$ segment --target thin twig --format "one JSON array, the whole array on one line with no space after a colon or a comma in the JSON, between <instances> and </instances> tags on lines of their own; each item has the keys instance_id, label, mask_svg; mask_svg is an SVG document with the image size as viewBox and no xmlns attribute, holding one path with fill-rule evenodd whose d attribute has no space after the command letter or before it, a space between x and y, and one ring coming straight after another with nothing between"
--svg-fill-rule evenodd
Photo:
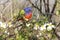
<instances>
[{"instance_id":1,"label":"thin twig","mask_svg":"<svg viewBox=\"0 0 60 40\"><path fill-rule=\"evenodd\" d=\"M42 11L38 8L40 7L35 6L30 0L28 0L32 5L34 8L39 9L37 10L41 12Z\"/></svg>"},{"instance_id":2,"label":"thin twig","mask_svg":"<svg viewBox=\"0 0 60 40\"><path fill-rule=\"evenodd\" d=\"M58 0L55 0L55 5L54 3L53 8L51 12L52 13L54 13L55 7L56 9L57 1Z\"/></svg>"}]
</instances>

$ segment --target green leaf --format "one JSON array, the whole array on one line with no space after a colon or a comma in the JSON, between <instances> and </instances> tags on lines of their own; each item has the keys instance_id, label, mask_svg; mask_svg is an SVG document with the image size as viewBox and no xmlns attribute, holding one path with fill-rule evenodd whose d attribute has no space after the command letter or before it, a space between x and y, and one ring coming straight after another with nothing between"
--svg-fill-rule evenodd
<instances>
[{"instance_id":1,"label":"green leaf","mask_svg":"<svg viewBox=\"0 0 60 40\"><path fill-rule=\"evenodd\" d=\"M2 36L0 36L0 40L3 40Z\"/></svg>"},{"instance_id":2,"label":"green leaf","mask_svg":"<svg viewBox=\"0 0 60 40\"><path fill-rule=\"evenodd\" d=\"M59 16L60 14L60 9L59 11Z\"/></svg>"},{"instance_id":3,"label":"green leaf","mask_svg":"<svg viewBox=\"0 0 60 40\"><path fill-rule=\"evenodd\" d=\"M45 38L44 37L40 37L40 40L45 40Z\"/></svg>"}]
</instances>

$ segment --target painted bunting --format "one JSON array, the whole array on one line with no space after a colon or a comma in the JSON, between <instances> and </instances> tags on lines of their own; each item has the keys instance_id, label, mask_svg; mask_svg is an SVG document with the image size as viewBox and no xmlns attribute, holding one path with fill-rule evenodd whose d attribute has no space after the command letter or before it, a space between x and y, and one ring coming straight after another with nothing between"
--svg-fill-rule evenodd
<instances>
[{"instance_id":1,"label":"painted bunting","mask_svg":"<svg viewBox=\"0 0 60 40\"><path fill-rule=\"evenodd\" d=\"M24 19L27 21L31 19L32 15L32 8L28 7L24 9L25 13Z\"/></svg>"},{"instance_id":2,"label":"painted bunting","mask_svg":"<svg viewBox=\"0 0 60 40\"><path fill-rule=\"evenodd\" d=\"M24 9L20 11L19 16L20 14L20 21L22 19L27 21L31 19L32 15L32 8L28 7L24 8Z\"/></svg>"}]
</instances>

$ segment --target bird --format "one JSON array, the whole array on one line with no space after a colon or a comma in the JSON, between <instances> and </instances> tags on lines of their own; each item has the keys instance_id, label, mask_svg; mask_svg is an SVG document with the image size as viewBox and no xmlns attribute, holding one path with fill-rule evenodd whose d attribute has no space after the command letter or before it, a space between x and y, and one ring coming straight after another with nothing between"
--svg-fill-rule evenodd
<instances>
[{"instance_id":1,"label":"bird","mask_svg":"<svg viewBox=\"0 0 60 40\"><path fill-rule=\"evenodd\" d=\"M25 14L23 18L27 21L31 19L32 15L32 8L30 7L26 7L28 8L24 8Z\"/></svg>"},{"instance_id":2,"label":"bird","mask_svg":"<svg viewBox=\"0 0 60 40\"><path fill-rule=\"evenodd\" d=\"M22 9L19 14L18 19L19 20L24 20L29 21L32 17L32 8L31 7L27 7L23 9Z\"/></svg>"}]
</instances>

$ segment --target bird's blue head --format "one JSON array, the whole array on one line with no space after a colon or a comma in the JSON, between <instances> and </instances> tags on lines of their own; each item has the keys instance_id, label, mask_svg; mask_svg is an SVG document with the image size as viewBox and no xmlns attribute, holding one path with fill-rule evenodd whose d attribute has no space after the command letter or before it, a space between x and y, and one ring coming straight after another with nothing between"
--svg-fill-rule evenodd
<instances>
[{"instance_id":1,"label":"bird's blue head","mask_svg":"<svg viewBox=\"0 0 60 40\"><path fill-rule=\"evenodd\" d=\"M25 13L28 13L32 11L32 8L31 7L27 7L25 8L24 9Z\"/></svg>"}]
</instances>

